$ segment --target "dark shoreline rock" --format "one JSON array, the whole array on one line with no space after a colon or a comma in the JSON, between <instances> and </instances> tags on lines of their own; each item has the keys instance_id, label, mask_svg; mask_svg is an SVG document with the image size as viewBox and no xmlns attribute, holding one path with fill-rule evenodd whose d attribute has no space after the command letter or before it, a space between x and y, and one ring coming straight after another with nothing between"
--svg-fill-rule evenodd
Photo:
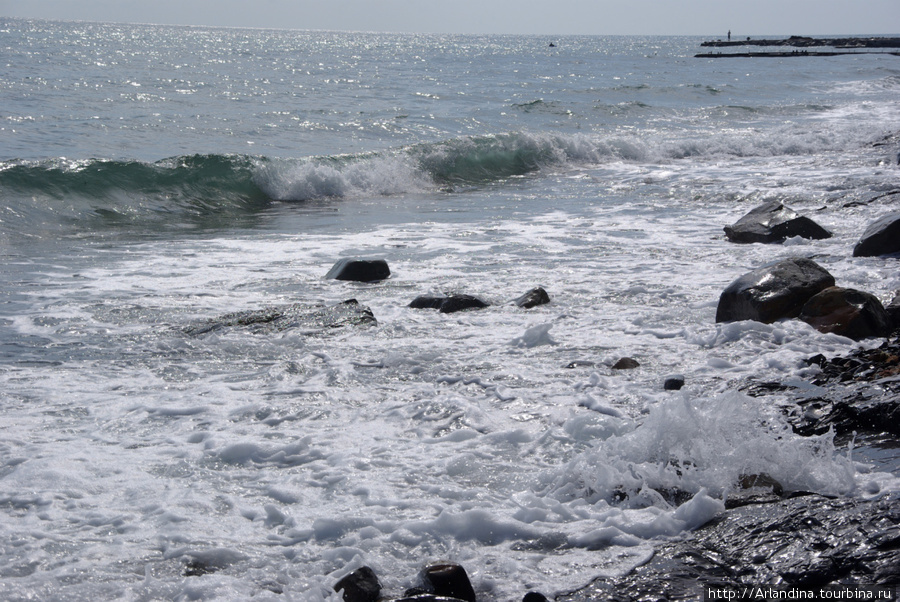
<instances>
[{"instance_id":1,"label":"dark shoreline rock","mask_svg":"<svg viewBox=\"0 0 900 602\"><path fill-rule=\"evenodd\" d=\"M473 309L480 309L488 307L490 304L474 296L465 294L452 294L448 295L422 295L414 299L407 307L415 309L437 309L441 313L453 313Z\"/></svg>"},{"instance_id":2,"label":"dark shoreline rock","mask_svg":"<svg viewBox=\"0 0 900 602\"><path fill-rule=\"evenodd\" d=\"M869 225L854 248L853 257L866 257L886 255L900 253L900 212L895 212L884 216Z\"/></svg>"},{"instance_id":3,"label":"dark shoreline rock","mask_svg":"<svg viewBox=\"0 0 900 602\"><path fill-rule=\"evenodd\" d=\"M651 561L623 577L597 579L585 588L555 597L558 602L673 600L704 599L704 588L773 585L813 588L839 584L880 585L900 583L900 500L887 498L871 501L848 498L831 499L820 495L809 495L772 503L747 505L728 511L692 533L689 540L661 545Z\"/></svg>"},{"instance_id":4,"label":"dark shoreline rock","mask_svg":"<svg viewBox=\"0 0 900 602\"><path fill-rule=\"evenodd\" d=\"M824 239L831 238L832 234L811 219L801 215L777 201L770 201L753 209L734 224L724 228L727 238L731 241L737 243L780 243L791 237L798 236L809 239Z\"/></svg>"},{"instance_id":5,"label":"dark shoreline rock","mask_svg":"<svg viewBox=\"0 0 900 602\"><path fill-rule=\"evenodd\" d=\"M346 281L369 282L373 282L383 280L389 278L391 274L387 261L383 259L372 259L342 258L336 262L326 275L325 279L334 279Z\"/></svg>"}]
</instances>

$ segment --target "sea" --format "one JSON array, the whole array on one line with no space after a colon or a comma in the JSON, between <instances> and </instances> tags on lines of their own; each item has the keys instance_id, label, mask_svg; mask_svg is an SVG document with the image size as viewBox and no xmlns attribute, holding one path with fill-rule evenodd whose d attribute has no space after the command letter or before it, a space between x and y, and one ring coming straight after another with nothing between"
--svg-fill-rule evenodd
<instances>
[{"instance_id":1,"label":"sea","mask_svg":"<svg viewBox=\"0 0 900 602\"><path fill-rule=\"evenodd\" d=\"M534 590L549 596L640 567L661 543L680 539L721 513L743 475L764 474L791 490L867 499L900 495L897 464L831 434L802 438L791 429L797 391L815 396L813 355L837 356L882 343L822 334L800 321L715 323L720 291L745 272L788 257L811 257L845 286L871 292L887 304L900 286L896 257L854 258L852 248L870 222L897 209L900 139L900 58L886 53L774 58L698 58L702 37L453 35L365 33L62 22L0 18L0 598L9 601L185 600L338 601L335 582L364 565L374 569L385 595L401 596L430 562L455 562L465 567L480 602L513 601ZM722 229L770 199L781 201L834 233L826 240L789 239L780 245L730 243ZM351 299L372 312L377 324L254 330L234 319L223 328L197 328L223 316L296 305L316 311ZM362 284L324 277L343 258L384 259L392 272L387 280ZM419 294L477 295L490 307L451 314L408 306ZM745 393L747 382L788 382L795 393L753 397ZM525 310L512 301L539 286L551 302ZM663 388L672 374L685 377L681 391ZM621 357L637 360L634 370L612 368Z\"/></svg>"}]
</instances>

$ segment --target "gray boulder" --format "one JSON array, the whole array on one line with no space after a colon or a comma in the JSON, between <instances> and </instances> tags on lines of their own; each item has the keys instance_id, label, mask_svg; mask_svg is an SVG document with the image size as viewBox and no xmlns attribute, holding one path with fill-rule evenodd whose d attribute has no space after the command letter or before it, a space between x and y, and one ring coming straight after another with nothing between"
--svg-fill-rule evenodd
<instances>
[{"instance_id":1,"label":"gray boulder","mask_svg":"<svg viewBox=\"0 0 900 602\"><path fill-rule=\"evenodd\" d=\"M791 237L798 236L809 239L824 239L831 238L832 234L809 218L801 215L777 201L770 201L752 210L733 225L724 228L727 237L730 241L738 243L779 243Z\"/></svg>"},{"instance_id":2,"label":"gray boulder","mask_svg":"<svg viewBox=\"0 0 900 602\"><path fill-rule=\"evenodd\" d=\"M382 259L369 259L343 258L338 260L325 276L326 279L334 279L347 281L370 282L387 279L391 273L386 260Z\"/></svg>"},{"instance_id":3,"label":"gray boulder","mask_svg":"<svg viewBox=\"0 0 900 602\"><path fill-rule=\"evenodd\" d=\"M858 290L833 286L825 289L810 298L802 308L799 318L821 332L838 334L856 340L877 337L887 337L893 328L891 318L879 300L874 295Z\"/></svg>"},{"instance_id":4,"label":"gray boulder","mask_svg":"<svg viewBox=\"0 0 900 602\"><path fill-rule=\"evenodd\" d=\"M887 215L870 224L853 250L853 257L864 257L886 255L900 252L900 211Z\"/></svg>"},{"instance_id":5,"label":"gray boulder","mask_svg":"<svg viewBox=\"0 0 900 602\"><path fill-rule=\"evenodd\" d=\"M721 294L716 312L716 322L729 322L747 320L771 323L781 319L797 317L806 302L814 295L836 283L833 276L820 266L808 258L791 258L747 273L730 284Z\"/></svg>"}]
</instances>

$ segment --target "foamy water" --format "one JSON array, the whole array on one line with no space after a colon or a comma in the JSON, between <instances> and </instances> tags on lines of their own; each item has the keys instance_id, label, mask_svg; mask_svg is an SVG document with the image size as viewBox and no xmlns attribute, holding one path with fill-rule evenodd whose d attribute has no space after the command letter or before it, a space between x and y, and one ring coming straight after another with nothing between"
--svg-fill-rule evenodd
<instances>
[{"instance_id":1,"label":"foamy water","mask_svg":"<svg viewBox=\"0 0 900 602\"><path fill-rule=\"evenodd\" d=\"M341 95L329 100L295 91L305 103L319 103L320 121L275 100L279 86L300 86L285 33L185 29L136 29L166 40L230 39L218 70L207 65L210 57L179 63L211 80L163 94L153 66L131 75L145 92L188 104L180 114L99 119L108 133L51 149L55 118L77 130L55 103L12 141L0 174L4 201L0 306L0 592L6 600L340 600L331 587L352 569L372 566L386 593L399 596L426 562L452 560L466 566L480 600L517 600L529 589L551 594L626 572L648 560L658 542L678 538L723 510L741 475L767 473L787 490L862 497L898 495L896 476L874 471L829 436L794 436L785 415L793 411L790 398L749 398L736 390L749 377L790 382L814 394L804 358L845 353L858 344L799 322L714 324L717 296L748 269L791 256L811 256L844 284L889 299L900 284L893 258L852 258L852 247L869 222L894 209L889 202L844 208L847 201L865 200L896 187L896 146L872 146L899 128L895 98L900 72L878 56L736 65L691 59L692 39L580 39L549 61L542 40L302 34L332 45L303 67ZM378 326L262 334L235 327L188 335L186 328L233 311L299 302L329 305L354 297L376 315ZM791 239L783 245L730 245L721 229L764 200L777 197L835 233L830 240ZM392 278L372 285L325 280L324 275L340 256L383 257L390 263ZM449 315L406 307L420 293L461 292L483 297L491 308ZM277 40L280 64L243 92L232 86L253 65L233 48ZM271 148L258 155L231 139L271 121ZM551 304L523 311L510 301L536 285L551 295ZM43 24L51 46L82 25ZM229 134L201 118L232 109ZM633 357L642 365L630 371L611 370L619 357ZM237 109L241 94L277 107ZM684 374L683 391L663 391L669 375ZM134 133L149 120L161 131L143 141ZM221 156L153 163L171 156L218 152ZM367 79L369 62L380 65L377 83ZM106 174L90 158L110 159ZM107 29L82 39L109 40Z\"/></svg>"}]
</instances>

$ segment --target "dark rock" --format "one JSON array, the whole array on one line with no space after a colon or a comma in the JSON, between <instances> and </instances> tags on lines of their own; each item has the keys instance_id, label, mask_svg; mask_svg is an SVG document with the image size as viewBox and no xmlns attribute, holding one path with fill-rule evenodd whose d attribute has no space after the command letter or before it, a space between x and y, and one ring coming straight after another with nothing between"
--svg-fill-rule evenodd
<instances>
[{"instance_id":1,"label":"dark rock","mask_svg":"<svg viewBox=\"0 0 900 602\"><path fill-rule=\"evenodd\" d=\"M895 212L887 215L877 220L868 226L853 251L853 257L863 257L885 255L900 252L900 212Z\"/></svg>"},{"instance_id":2,"label":"dark rock","mask_svg":"<svg viewBox=\"0 0 900 602\"><path fill-rule=\"evenodd\" d=\"M813 295L835 284L834 278L823 268L808 258L793 258L760 268L742 276L730 284L720 296L716 316L716 322L728 322L744 320L753 320L765 323L771 323L784 318L793 318L798 316L803 306Z\"/></svg>"},{"instance_id":3,"label":"dark rock","mask_svg":"<svg viewBox=\"0 0 900 602\"><path fill-rule=\"evenodd\" d=\"M799 318L823 333L833 333L856 340L877 337L887 337L892 329L891 319L879 300L871 294L857 290L832 286L818 293L808 300L802 309Z\"/></svg>"},{"instance_id":4,"label":"dark rock","mask_svg":"<svg viewBox=\"0 0 900 602\"><path fill-rule=\"evenodd\" d=\"M824 239L831 238L832 234L807 217L798 214L778 201L770 201L752 210L733 225L724 227L726 235L731 242L742 243L777 243L791 237L798 236L809 239Z\"/></svg>"},{"instance_id":5,"label":"dark rock","mask_svg":"<svg viewBox=\"0 0 900 602\"><path fill-rule=\"evenodd\" d=\"M663 386L664 390L680 390L684 386L685 382L685 377L682 375L673 375L666 378Z\"/></svg>"},{"instance_id":6,"label":"dark rock","mask_svg":"<svg viewBox=\"0 0 900 602\"><path fill-rule=\"evenodd\" d=\"M892 300L885 309L891 319L893 331L900 330L900 291L896 291Z\"/></svg>"},{"instance_id":7,"label":"dark rock","mask_svg":"<svg viewBox=\"0 0 900 602\"><path fill-rule=\"evenodd\" d=\"M817 495L808 495L771 503L747 505L728 511L694 532L684 541L660 545L651 561L625 576L599 579L581 590L556 597L557 602L583 602L599 600L625 601L704 599L704 588L775 584L784 587L822 587L839 584L848 585L897 584L900 580L900 501L887 496L876 501L845 498L830 499Z\"/></svg>"},{"instance_id":8,"label":"dark rock","mask_svg":"<svg viewBox=\"0 0 900 602\"><path fill-rule=\"evenodd\" d=\"M390 269L385 259L370 259L372 260L349 258L342 258L336 262L326 275L326 279L334 279L347 281L370 282L387 279L390 275Z\"/></svg>"},{"instance_id":9,"label":"dark rock","mask_svg":"<svg viewBox=\"0 0 900 602\"><path fill-rule=\"evenodd\" d=\"M380 594L381 586L374 572L371 568L364 566L351 573L340 580L335 584L334 589L337 593L343 590L342 597L345 602L375 602Z\"/></svg>"},{"instance_id":10,"label":"dark rock","mask_svg":"<svg viewBox=\"0 0 900 602\"><path fill-rule=\"evenodd\" d=\"M409 304L409 307L415 309L437 309L442 313L451 313L471 309L481 309L489 306L489 304L474 296L462 294L450 294L452 295L439 296L425 295L417 297Z\"/></svg>"},{"instance_id":11,"label":"dark rock","mask_svg":"<svg viewBox=\"0 0 900 602\"><path fill-rule=\"evenodd\" d=\"M541 287L537 287L514 300L514 303L519 307L527 309L550 303L550 299L548 293Z\"/></svg>"},{"instance_id":12,"label":"dark rock","mask_svg":"<svg viewBox=\"0 0 900 602\"><path fill-rule=\"evenodd\" d=\"M549 602L547 598L542 594L538 592L527 592L523 598L522 602Z\"/></svg>"},{"instance_id":13,"label":"dark rock","mask_svg":"<svg viewBox=\"0 0 900 602\"><path fill-rule=\"evenodd\" d=\"M625 358L621 358L614 363L611 368L617 370L624 370L635 369L640 367L640 363L636 360L632 358L626 357Z\"/></svg>"},{"instance_id":14,"label":"dark rock","mask_svg":"<svg viewBox=\"0 0 900 602\"><path fill-rule=\"evenodd\" d=\"M428 566L422 571L422 578L426 588L437 596L443 596L460 599L466 602L476 602L474 590L464 568L458 564L450 563L441 563Z\"/></svg>"},{"instance_id":15,"label":"dark rock","mask_svg":"<svg viewBox=\"0 0 900 602\"><path fill-rule=\"evenodd\" d=\"M203 324L186 328L185 332L190 335L200 335L226 328L246 328L251 332L263 334L282 331L292 328L300 328L317 332L348 326L366 326L378 324L370 308L359 304L355 299L351 299L330 307L298 304L227 314L219 318L211 320Z\"/></svg>"}]
</instances>

